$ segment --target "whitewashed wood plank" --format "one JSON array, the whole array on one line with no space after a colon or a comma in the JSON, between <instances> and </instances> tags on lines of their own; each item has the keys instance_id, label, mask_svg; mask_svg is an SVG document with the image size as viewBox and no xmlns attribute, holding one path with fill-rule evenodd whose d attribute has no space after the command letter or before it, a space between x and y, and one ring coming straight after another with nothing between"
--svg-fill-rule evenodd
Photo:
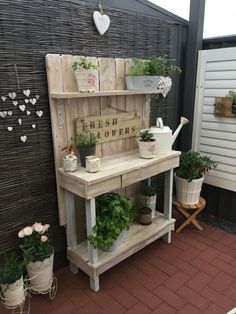
<instances>
[{"instance_id":1,"label":"whitewashed wood plank","mask_svg":"<svg viewBox=\"0 0 236 314\"><path fill-rule=\"evenodd\" d=\"M205 88L221 89L236 89L236 79L231 79L233 80L228 79L226 80L206 80L205 83Z\"/></svg>"},{"instance_id":2,"label":"whitewashed wood plank","mask_svg":"<svg viewBox=\"0 0 236 314\"><path fill-rule=\"evenodd\" d=\"M204 105L203 108L203 113L214 114L214 107L215 109L214 105Z\"/></svg>"},{"instance_id":3,"label":"whitewashed wood plank","mask_svg":"<svg viewBox=\"0 0 236 314\"><path fill-rule=\"evenodd\" d=\"M236 174L232 174L224 171L220 171L216 169L217 170L212 170L210 171L210 175L215 177L224 179L229 180L233 182L236 182Z\"/></svg>"},{"instance_id":4,"label":"whitewashed wood plank","mask_svg":"<svg viewBox=\"0 0 236 314\"><path fill-rule=\"evenodd\" d=\"M234 174L236 174L236 165L233 166L231 165L219 163L218 164L217 170L220 171L229 173Z\"/></svg>"},{"instance_id":5,"label":"whitewashed wood plank","mask_svg":"<svg viewBox=\"0 0 236 314\"><path fill-rule=\"evenodd\" d=\"M220 61L216 61L210 62L209 60L206 64L206 72L211 71L221 71L230 70L236 70L236 60L228 60L222 61L224 60L218 60Z\"/></svg>"},{"instance_id":6,"label":"whitewashed wood plank","mask_svg":"<svg viewBox=\"0 0 236 314\"><path fill-rule=\"evenodd\" d=\"M234 150L224 148L216 147L212 146L200 145L200 151L207 154L209 153L216 154L229 157L236 157L236 151Z\"/></svg>"},{"instance_id":7,"label":"whitewashed wood plank","mask_svg":"<svg viewBox=\"0 0 236 314\"><path fill-rule=\"evenodd\" d=\"M201 137L200 142L200 144L213 146L218 147L226 148L236 150L236 141L229 141L221 139L209 138L205 137Z\"/></svg>"},{"instance_id":8,"label":"whitewashed wood plank","mask_svg":"<svg viewBox=\"0 0 236 314\"><path fill-rule=\"evenodd\" d=\"M215 186L232 191L236 192L236 181L233 181L222 178L218 178L214 176L208 175L205 178L204 182L207 184L209 184Z\"/></svg>"},{"instance_id":9,"label":"whitewashed wood plank","mask_svg":"<svg viewBox=\"0 0 236 314\"><path fill-rule=\"evenodd\" d=\"M215 97L204 97L203 102L204 105L214 105L215 103Z\"/></svg>"},{"instance_id":10,"label":"whitewashed wood plank","mask_svg":"<svg viewBox=\"0 0 236 314\"><path fill-rule=\"evenodd\" d=\"M214 122L202 122L202 128L206 129L215 130L219 131L232 132L236 133L236 125L230 124L226 124Z\"/></svg>"},{"instance_id":11,"label":"whitewashed wood plank","mask_svg":"<svg viewBox=\"0 0 236 314\"><path fill-rule=\"evenodd\" d=\"M220 123L225 125L230 124L235 125L236 128L236 118L234 117L221 117L215 116L211 114L204 113L202 116L202 121L207 122L213 122Z\"/></svg>"},{"instance_id":12,"label":"whitewashed wood plank","mask_svg":"<svg viewBox=\"0 0 236 314\"><path fill-rule=\"evenodd\" d=\"M231 71L218 71L206 72L206 77L205 75L206 80L228 80L235 79L236 77L236 71L229 70Z\"/></svg>"},{"instance_id":13,"label":"whitewashed wood plank","mask_svg":"<svg viewBox=\"0 0 236 314\"><path fill-rule=\"evenodd\" d=\"M201 132L201 137L206 137L220 139L231 141L236 141L236 134L234 133L221 131L217 131L202 129Z\"/></svg>"},{"instance_id":14,"label":"whitewashed wood plank","mask_svg":"<svg viewBox=\"0 0 236 314\"><path fill-rule=\"evenodd\" d=\"M208 156L214 160L221 163L221 164L225 164L233 166L236 166L236 163L235 158L231 157L224 156L215 154L216 153L207 153Z\"/></svg>"},{"instance_id":15,"label":"whitewashed wood plank","mask_svg":"<svg viewBox=\"0 0 236 314\"><path fill-rule=\"evenodd\" d=\"M220 88L216 89L205 89L204 92L204 97L223 97L227 95L229 91L229 88Z\"/></svg>"}]
</instances>

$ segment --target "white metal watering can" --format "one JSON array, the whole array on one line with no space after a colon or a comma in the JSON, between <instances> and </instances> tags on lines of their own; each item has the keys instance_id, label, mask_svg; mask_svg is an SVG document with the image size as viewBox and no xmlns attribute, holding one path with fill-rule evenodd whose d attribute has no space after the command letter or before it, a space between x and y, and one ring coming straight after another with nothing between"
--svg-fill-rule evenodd
<instances>
[{"instance_id":1,"label":"white metal watering can","mask_svg":"<svg viewBox=\"0 0 236 314\"><path fill-rule=\"evenodd\" d=\"M150 129L150 133L152 133L153 134L155 139L158 140L158 144L157 153L160 154L167 154L171 152L172 148L172 146L178 135L180 131L183 126L184 125L190 121L182 116L181 119L180 124L172 136L172 131L168 126L164 126L162 118L158 117L156 121L156 126L152 126Z\"/></svg>"}]
</instances>

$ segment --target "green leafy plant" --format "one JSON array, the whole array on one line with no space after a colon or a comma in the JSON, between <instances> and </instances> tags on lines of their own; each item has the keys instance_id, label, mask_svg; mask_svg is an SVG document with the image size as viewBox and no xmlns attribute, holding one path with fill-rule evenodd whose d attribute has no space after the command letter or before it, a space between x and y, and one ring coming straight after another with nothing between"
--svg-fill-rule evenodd
<instances>
[{"instance_id":1,"label":"green leafy plant","mask_svg":"<svg viewBox=\"0 0 236 314\"><path fill-rule=\"evenodd\" d=\"M18 236L20 238L24 239L24 243L20 245L21 250L22 248L24 258L26 262L27 263L31 262L42 261L46 258L50 257L52 255L53 251L53 247L49 244L48 237L46 236L49 226L48 224L43 225L40 223L36 223L31 226L28 226L19 231Z\"/></svg>"},{"instance_id":2,"label":"green leafy plant","mask_svg":"<svg viewBox=\"0 0 236 314\"><path fill-rule=\"evenodd\" d=\"M100 196L96 199L96 224L92 230L97 235L89 235L88 239L92 244L95 248L102 247L109 248L118 237L123 230L127 230L131 221L134 217L134 212L133 205L129 198L120 194L111 192L113 193L107 193Z\"/></svg>"},{"instance_id":3,"label":"green leafy plant","mask_svg":"<svg viewBox=\"0 0 236 314\"><path fill-rule=\"evenodd\" d=\"M138 135L138 137L139 141L146 142L152 142L156 140L153 138L153 134L148 131L150 130L143 130L145 131L141 131Z\"/></svg>"},{"instance_id":4,"label":"green leafy plant","mask_svg":"<svg viewBox=\"0 0 236 314\"><path fill-rule=\"evenodd\" d=\"M72 68L74 71L80 69L87 69L85 70L94 69L98 69L98 66L89 61L86 57L82 57L72 63Z\"/></svg>"},{"instance_id":5,"label":"green leafy plant","mask_svg":"<svg viewBox=\"0 0 236 314\"><path fill-rule=\"evenodd\" d=\"M236 103L236 92L233 90L231 90L229 91L227 96L233 97L232 98L233 103Z\"/></svg>"},{"instance_id":6,"label":"green leafy plant","mask_svg":"<svg viewBox=\"0 0 236 314\"><path fill-rule=\"evenodd\" d=\"M216 168L218 164L216 161L211 160L211 158L207 156L203 156L198 152L196 152L191 150L187 152L183 152L180 157L180 163L179 167L176 172L177 176L186 179L190 182L194 179L198 179L200 178L211 169Z\"/></svg>"},{"instance_id":7,"label":"green leafy plant","mask_svg":"<svg viewBox=\"0 0 236 314\"><path fill-rule=\"evenodd\" d=\"M0 283L9 285L20 279L23 274L25 270L25 263L22 257L17 256L15 253L13 253L8 256L5 257L4 262L0 267Z\"/></svg>"},{"instance_id":8,"label":"green leafy plant","mask_svg":"<svg viewBox=\"0 0 236 314\"><path fill-rule=\"evenodd\" d=\"M156 189L151 183L149 184L147 180L145 180L141 182L140 187L140 192L143 196L150 197L156 195L157 193Z\"/></svg>"},{"instance_id":9,"label":"green leafy plant","mask_svg":"<svg viewBox=\"0 0 236 314\"><path fill-rule=\"evenodd\" d=\"M133 76L151 75L162 76L171 76L169 75L176 73L180 75L181 71L180 67L179 67L174 64L174 60L170 59L167 55L163 56L155 57L151 59L136 59L138 58L133 59L133 64L130 68L128 74L128 75Z\"/></svg>"},{"instance_id":10,"label":"green leafy plant","mask_svg":"<svg viewBox=\"0 0 236 314\"><path fill-rule=\"evenodd\" d=\"M77 148L78 147L84 147L88 148L94 146L97 142L97 137L92 133L88 130L85 130L76 136L76 140L75 140Z\"/></svg>"}]
</instances>

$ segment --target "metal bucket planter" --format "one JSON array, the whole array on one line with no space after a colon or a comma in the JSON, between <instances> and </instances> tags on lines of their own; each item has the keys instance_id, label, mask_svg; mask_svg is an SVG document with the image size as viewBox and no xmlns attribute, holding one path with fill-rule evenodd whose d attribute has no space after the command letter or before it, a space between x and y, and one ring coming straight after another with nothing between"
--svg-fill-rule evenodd
<instances>
[{"instance_id":1,"label":"metal bucket planter","mask_svg":"<svg viewBox=\"0 0 236 314\"><path fill-rule=\"evenodd\" d=\"M13 283L9 285L7 284L1 284L2 293L1 298L2 301L5 307L9 309L13 309L19 306L24 303L25 299L25 292L24 288L23 275L20 279Z\"/></svg>"},{"instance_id":2,"label":"metal bucket planter","mask_svg":"<svg viewBox=\"0 0 236 314\"><path fill-rule=\"evenodd\" d=\"M142 158L148 159L150 158L154 158L154 157L157 153L157 149L156 144L157 146L157 142L156 140L148 142L149 141L143 141L137 140L138 142L139 152L139 156Z\"/></svg>"},{"instance_id":3,"label":"metal bucket planter","mask_svg":"<svg viewBox=\"0 0 236 314\"><path fill-rule=\"evenodd\" d=\"M191 205L196 204L199 202L202 186L204 179L204 177L197 179L195 179L190 182L188 182L188 180L178 177L175 173L174 178L175 176L176 190L176 197L178 201L182 203Z\"/></svg>"},{"instance_id":4,"label":"metal bucket planter","mask_svg":"<svg viewBox=\"0 0 236 314\"><path fill-rule=\"evenodd\" d=\"M78 90L81 92L94 92L99 90L98 79L98 70L86 69L82 69L80 70L74 70L74 72L77 84Z\"/></svg>"},{"instance_id":5,"label":"metal bucket planter","mask_svg":"<svg viewBox=\"0 0 236 314\"><path fill-rule=\"evenodd\" d=\"M145 90L156 91L158 87L160 79L160 76L125 76L126 86L128 90Z\"/></svg>"},{"instance_id":6,"label":"metal bucket planter","mask_svg":"<svg viewBox=\"0 0 236 314\"><path fill-rule=\"evenodd\" d=\"M86 167L86 157L90 156L94 156L96 151L96 145L90 147L78 146L80 159L81 165L82 167Z\"/></svg>"},{"instance_id":7,"label":"metal bucket planter","mask_svg":"<svg viewBox=\"0 0 236 314\"><path fill-rule=\"evenodd\" d=\"M30 283L30 289L34 292L40 293L49 291L51 287L53 279L53 266L54 254L53 254L48 258L47 258L42 261L30 262L27 266L27 271Z\"/></svg>"}]
</instances>

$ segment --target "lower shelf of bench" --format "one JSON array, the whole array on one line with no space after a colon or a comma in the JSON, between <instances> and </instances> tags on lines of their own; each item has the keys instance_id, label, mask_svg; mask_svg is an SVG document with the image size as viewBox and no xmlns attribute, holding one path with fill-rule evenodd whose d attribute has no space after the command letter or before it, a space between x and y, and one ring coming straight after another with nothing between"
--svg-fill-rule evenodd
<instances>
[{"instance_id":1,"label":"lower shelf of bench","mask_svg":"<svg viewBox=\"0 0 236 314\"><path fill-rule=\"evenodd\" d=\"M152 224L145 226L135 223L133 223L128 231L124 241L119 245L115 251L111 252L105 252L98 249L98 261L92 265L89 261L88 258L87 241L82 242L73 249L69 248L67 250L67 256L70 262L71 262L76 266L87 274L92 278L99 275L146 246L157 239L163 236L172 230L174 230L175 219L168 220L164 218L163 214L157 212L156 216L153 220Z\"/></svg>"}]
</instances>

